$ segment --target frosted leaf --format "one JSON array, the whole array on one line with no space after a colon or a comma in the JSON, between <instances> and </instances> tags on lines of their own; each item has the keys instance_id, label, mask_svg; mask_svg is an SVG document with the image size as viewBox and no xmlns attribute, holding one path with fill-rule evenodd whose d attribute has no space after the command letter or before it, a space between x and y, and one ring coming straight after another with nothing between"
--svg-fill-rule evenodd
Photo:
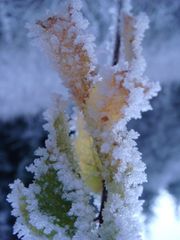
<instances>
[{"instance_id":1,"label":"frosted leaf","mask_svg":"<svg viewBox=\"0 0 180 240\"><path fill-rule=\"evenodd\" d=\"M63 13L54 13L50 12L41 20L37 22L37 34L41 34L44 47L53 59L66 87L70 91L66 99L60 96L54 96L54 101L46 115L47 123L44 128L48 133L48 138L45 143L45 149L39 149L36 153L38 158L26 169L34 174L34 181L27 188L18 180L11 186L12 191L8 198L13 208L12 214L17 217L15 232L23 239L52 239L75 240L79 239L94 240L102 239L107 240L140 240L143 226L140 217L143 202L138 199L142 193L142 184L146 181L145 166L141 159L141 154L138 150L136 140L140 135L133 130L127 130L127 123L132 119L140 118L143 112L152 109L149 101L159 90L158 84L152 83L145 75L146 64L142 54L141 42L149 21L145 15L134 17L131 13L130 1L125 1L122 9L121 48L120 61L113 67L108 65L97 67L98 63L96 58L94 40L91 35L87 34L87 27L88 23L83 17L80 11L82 5L80 0L73 0L65 2ZM73 106L73 111L69 106Z\"/></svg>"},{"instance_id":2,"label":"frosted leaf","mask_svg":"<svg viewBox=\"0 0 180 240\"><path fill-rule=\"evenodd\" d=\"M88 96L89 89L92 81L93 76L97 75L95 71L96 68L94 64L95 64L94 44L92 38L89 37L84 30L87 28L88 22L84 20L78 8L79 3L74 9L75 3L71 4L67 4L66 13L63 15L57 16L55 15L48 18L43 21L38 21L37 26L43 31L44 41L47 45L56 65L59 72L65 81L64 82L65 86L69 88L75 100L79 106L83 107ZM56 36L56 44L52 44L52 36L54 40Z\"/></svg>"}]
</instances>

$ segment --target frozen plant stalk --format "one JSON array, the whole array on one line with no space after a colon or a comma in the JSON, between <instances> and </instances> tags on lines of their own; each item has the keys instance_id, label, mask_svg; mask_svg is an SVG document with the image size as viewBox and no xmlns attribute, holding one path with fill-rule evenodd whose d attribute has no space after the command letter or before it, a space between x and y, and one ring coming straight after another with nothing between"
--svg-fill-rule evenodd
<instances>
[{"instance_id":1,"label":"frozen plant stalk","mask_svg":"<svg viewBox=\"0 0 180 240\"><path fill-rule=\"evenodd\" d=\"M146 181L145 165L141 160L141 155L137 148L135 141L139 135L133 130L128 131L127 126L128 121L142 117L140 113L152 109L148 101L160 91L158 84L150 82L144 74L145 64L142 54L141 42L145 30L148 26L148 19L143 13L134 18L127 3L122 6L120 15L121 21L121 27L117 33L116 50L112 66L101 66L96 59L93 38L87 32L87 20L83 19L81 12L81 2L78 0L66 1L63 13L52 15L38 21L36 31L41 37L49 54L54 61L64 84L69 89L69 99L65 100L60 96L56 96L51 109L48 111L46 129L49 133L44 149L39 149L36 154L38 158L26 169L34 174L34 181L27 189L20 180L16 180L11 186L12 191L8 196L8 200L12 205L13 209L12 214L17 218L13 233L18 234L19 239L30 240L50 239L57 240L99 240L140 240L142 229L140 218L142 203L139 199L142 192L142 183ZM69 115L69 106L73 104L73 114Z\"/></svg>"}]
</instances>

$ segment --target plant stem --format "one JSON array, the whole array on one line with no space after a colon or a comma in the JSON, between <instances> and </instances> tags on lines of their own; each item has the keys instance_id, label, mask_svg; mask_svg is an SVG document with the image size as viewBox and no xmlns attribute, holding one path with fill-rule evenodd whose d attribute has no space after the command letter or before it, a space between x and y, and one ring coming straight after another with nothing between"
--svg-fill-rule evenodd
<instances>
[{"instance_id":1,"label":"plant stem","mask_svg":"<svg viewBox=\"0 0 180 240\"><path fill-rule=\"evenodd\" d=\"M105 205L105 203L107 200L108 193L106 188L105 181L105 180L102 181L103 185L103 186L101 198L101 204L99 213L97 217L97 218L94 219L94 221L98 221L100 226L102 223L103 225L104 220L103 219L103 213L102 215Z\"/></svg>"},{"instance_id":2,"label":"plant stem","mask_svg":"<svg viewBox=\"0 0 180 240\"><path fill-rule=\"evenodd\" d=\"M121 14L122 4L122 0L118 0L117 5L118 10L117 11L117 26L116 31L115 44L113 58L112 64L113 66L117 64L119 60L119 55L121 54L119 54L121 43L120 28L121 19L121 15L120 12Z\"/></svg>"}]
</instances>

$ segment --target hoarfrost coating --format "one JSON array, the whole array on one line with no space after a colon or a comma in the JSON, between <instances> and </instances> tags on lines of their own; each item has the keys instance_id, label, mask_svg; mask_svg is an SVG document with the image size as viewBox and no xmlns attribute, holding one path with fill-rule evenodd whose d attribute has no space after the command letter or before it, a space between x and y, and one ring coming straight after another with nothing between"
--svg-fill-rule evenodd
<instances>
[{"instance_id":1,"label":"hoarfrost coating","mask_svg":"<svg viewBox=\"0 0 180 240\"><path fill-rule=\"evenodd\" d=\"M34 174L34 181L26 189L19 179L11 186L12 192L8 195L8 200L12 205L13 209L12 213L17 219L14 228L20 239L56 239L117 240L140 240L143 226L140 216L142 207L142 202L139 198L142 192L142 183L146 181L145 165L141 160L141 156L135 141L139 135L135 131L127 129L127 123L133 118L141 118L141 112L151 109L149 100L156 95L159 90L159 85L149 81L145 74L145 63L142 53L141 43L148 21L146 15L142 14L136 17L132 15L129 1L125 1L120 14L116 17L121 18L121 35L121 46L115 45L116 52L120 53L119 62L113 66L109 65L102 66L96 58L94 41L87 31L87 22L81 14L81 1L73 1L67 1L62 12L58 13L49 12L45 17L36 22L35 35L39 34L44 49L53 61L68 91L68 100L59 95L55 96L52 106L46 114L47 122L45 128L49 133L44 149L39 149L37 153L39 157L26 169ZM72 137L69 131L75 130Z\"/></svg>"}]
</instances>

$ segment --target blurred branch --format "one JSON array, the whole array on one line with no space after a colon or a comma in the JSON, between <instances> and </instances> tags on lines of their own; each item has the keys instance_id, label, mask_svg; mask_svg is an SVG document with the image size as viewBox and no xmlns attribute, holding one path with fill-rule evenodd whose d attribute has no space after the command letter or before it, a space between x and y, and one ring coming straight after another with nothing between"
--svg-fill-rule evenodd
<instances>
[{"instance_id":1,"label":"blurred branch","mask_svg":"<svg viewBox=\"0 0 180 240\"><path fill-rule=\"evenodd\" d=\"M117 64L119 60L121 41L120 31L121 15L122 4L122 0L117 0L117 25L116 30L115 45L114 49L113 60L112 65L116 65Z\"/></svg>"}]
</instances>

